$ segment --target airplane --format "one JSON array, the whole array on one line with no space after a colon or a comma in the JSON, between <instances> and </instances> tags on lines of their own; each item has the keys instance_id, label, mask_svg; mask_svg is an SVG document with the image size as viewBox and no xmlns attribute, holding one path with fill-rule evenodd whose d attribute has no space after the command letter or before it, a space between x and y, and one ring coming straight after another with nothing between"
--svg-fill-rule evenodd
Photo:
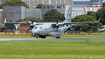
<instances>
[{"instance_id":1,"label":"airplane","mask_svg":"<svg viewBox=\"0 0 105 59\"><path fill-rule=\"evenodd\" d=\"M32 32L31 30L33 37L40 38L44 38L45 40L46 36L52 36L57 38L55 39L60 39L61 34L67 30L69 28L70 28L74 26L78 26L84 24L94 23L98 23L100 21L100 17L98 21L90 22L71 22L71 17L72 9L71 5L68 10L68 12L67 17L65 21L61 23L60 22L59 24L57 19L57 23L35 23L31 22L33 23L29 25L34 28L32 30Z\"/></svg>"}]
</instances>

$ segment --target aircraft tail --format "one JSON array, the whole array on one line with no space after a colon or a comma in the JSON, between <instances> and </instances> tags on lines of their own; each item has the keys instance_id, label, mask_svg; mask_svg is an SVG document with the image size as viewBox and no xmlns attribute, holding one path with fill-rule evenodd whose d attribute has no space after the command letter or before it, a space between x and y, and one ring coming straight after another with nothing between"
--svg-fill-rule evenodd
<instances>
[{"instance_id":1,"label":"aircraft tail","mask_svg":"<svg viewBox=\"0 0 105 59\"><path fill-rule=\"evenodd\" d=\"M65 21L62 23L71 23L71 18L72 10L72 6L70 6L68 10L67 17Z\"/></svg>"},{"instance_id":2,"label":"aircraft tail","mask_svg":"<svg viewBox=\"0 0 105 59\"><path fill-rule=\"evenodd\" d=\"M6 19L5 17L4 23L6 23Z\"/></svg>"}]
</instances>

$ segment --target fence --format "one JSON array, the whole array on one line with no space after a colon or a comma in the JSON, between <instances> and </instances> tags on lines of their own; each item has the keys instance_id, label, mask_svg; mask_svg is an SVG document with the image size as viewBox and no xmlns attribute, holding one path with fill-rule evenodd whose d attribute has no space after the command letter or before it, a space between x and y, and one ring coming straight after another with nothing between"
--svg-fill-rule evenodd
<instances>
[{"instance_id":1,"label":"fence","mask_svg":"<svg viewBox=\"0 0 105 59\"><path fill-rule=\"evenodd\" d=\"M23 35L28 34L33 34L30 32L0 32L0 35L20 35L25 34ZM85 34L89 35L92 34L96 34L94 33L90 33L92 32L86 33L88 32L65 32L61 34Z\"/></svg>"},{"instance_id":2,"label":"fence","mask_svg":"<svg viewBox=\"0 0 105 59\"><path fill-rule=\"evenodd\" d=\"M0 32L0 35L16 35L27 34L33 34L30 32Z\"/></svg>"}]
</instances>

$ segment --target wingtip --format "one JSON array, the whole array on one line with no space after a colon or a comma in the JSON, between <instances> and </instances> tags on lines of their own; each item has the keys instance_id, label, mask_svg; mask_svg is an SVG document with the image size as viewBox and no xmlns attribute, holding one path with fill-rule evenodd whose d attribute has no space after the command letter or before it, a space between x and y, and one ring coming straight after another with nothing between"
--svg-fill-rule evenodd
<instances>
[{"instance_id":1,"label":"wingtip","mask_svg":"<svg viewBox=\"0 0 105 59\"><path fill-rule=\"evenodd\" d=\"M98 21L99 22L101 18L101 16Z\"/></svg>"}]
</instances>

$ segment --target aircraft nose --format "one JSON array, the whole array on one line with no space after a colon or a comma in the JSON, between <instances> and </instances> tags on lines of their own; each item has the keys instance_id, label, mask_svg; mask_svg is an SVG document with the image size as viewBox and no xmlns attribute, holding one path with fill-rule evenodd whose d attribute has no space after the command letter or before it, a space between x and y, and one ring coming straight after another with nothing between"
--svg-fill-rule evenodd
<instances>
[{"instance_id":1,"label":"aircraft nose","mask_svg":"<svg viewBox=\"0 0 105 59\"><path fill-rule=\"evenodd\" d=\"M39 31L34 29L32 29L32 34L38 34Z\"/></svg>"}]
</instances>

